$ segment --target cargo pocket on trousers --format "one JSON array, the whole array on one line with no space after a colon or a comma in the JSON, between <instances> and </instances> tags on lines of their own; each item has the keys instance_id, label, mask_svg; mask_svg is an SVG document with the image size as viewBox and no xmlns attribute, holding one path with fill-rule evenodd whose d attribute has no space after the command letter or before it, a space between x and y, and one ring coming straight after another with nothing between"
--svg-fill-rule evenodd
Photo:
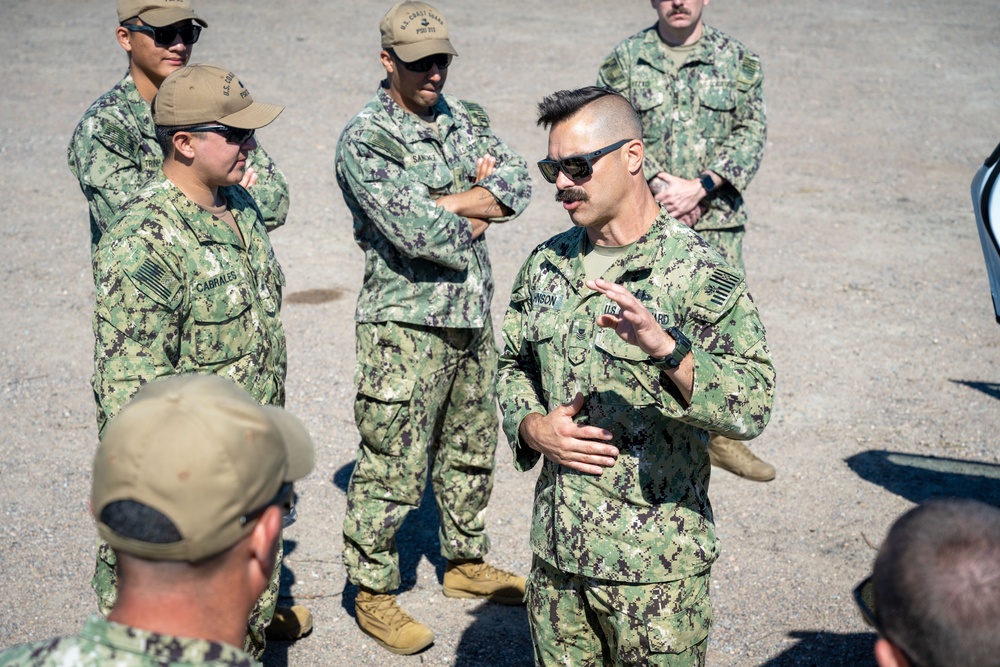
<instances>
[{"instance_id":1,"label":"cargo pocket on trousers","mask_svg":"<svg viewBox=\"0 0 1000 667\"><path fill-rule=\"evenodd\" d=\"M388 456L399 456L403 451L410 399L416 382L415 378L388 374L375 367L358 367L357 377L358 389L355 404L355 419L360 436L365 444L377 453Z\"/></svg>"}]
</instances>

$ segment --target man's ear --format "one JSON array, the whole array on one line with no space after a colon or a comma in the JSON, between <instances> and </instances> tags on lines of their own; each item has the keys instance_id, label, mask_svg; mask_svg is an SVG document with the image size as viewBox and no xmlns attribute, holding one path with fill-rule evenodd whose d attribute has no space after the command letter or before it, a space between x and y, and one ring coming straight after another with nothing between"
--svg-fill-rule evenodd
<instances>
[{"instance_id":1,"label":"man's ear","mask_svg":"<svg viewBox=\"0 0 1000 667\"><path fill-rule=\"evenodd\" d=\"M267 509L257 522L251 532L248 546L250 554L257 565L255 569L262 578L261 585L261 592L267 586L276 564L278 545L278 541L281 537L282 517L282 510L275 506Z\"/></svg>"},{"instance_id":2,"label":"man's ear","mask_svg":"<svg viewBox=\"0 0 1000 667\"><path fill-rule=\"evenodd\" d=\"M116 29L116 37L119 44L127 53L131 54L132 47L130 42L131 38L131 33L125 26L118 26Z\"/></svg>"},{"instance_id":3,"label":"man's ear","mask_svg":"<svg viewBox=\"0 0 1000 667\"><path fill-rule=\"evenodd\" d=\"M877 641L874 648L875 656L879 667L910 667L909 662L901 651L887 639L880 637Z\"/></svg>"},{"instance_id":4,"label":"man's ear","mask_svg":"<svg viewBox=\"0 0 1000 667\"><path fill-rule=\"evenodd\" d=\"M174 151L174 156L183 156L189 159L193 159L195 152L195 138L191 133L184 131L176 132L172 137L172 143Z\"/></svg>"},{"instance_id":5,"label":"man's ear","mask_svg":"<svg viewBox=\"0 0 1000 667\"><path fill-rule=\"evenodd\" d=\"M385 50L380 51L380 59L383 66L387 74L392 74L395 70L395 63L391 55Z\"/></svg>"},{"instance_id":6,"label":"man's ear","mask_svg":"<svg viewBox=\"0 0 1000 667\"><path fill-rule=\"evenodd\" d=\"M638 172L642 172L643 161L644 157L644 146L640 140L632 140L626 147L627 162L629 172L633 174Z\"/></svg>"}]
</instances>

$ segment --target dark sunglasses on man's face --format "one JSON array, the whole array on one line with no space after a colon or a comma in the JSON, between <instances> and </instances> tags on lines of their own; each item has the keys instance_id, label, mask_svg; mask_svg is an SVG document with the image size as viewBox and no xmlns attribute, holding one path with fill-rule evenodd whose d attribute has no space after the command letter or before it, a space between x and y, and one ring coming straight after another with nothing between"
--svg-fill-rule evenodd
<instances>
[{"instance_id":1,"label":"dark sunglasses on man's face","mask_svg":"<svg viewBox=\"0 0 1000 667\"><path fill-rule=\"evenodd\" d=\"M275 496L265 504L239 517L240 525L243 526L260 517L270 506L276 506L281 509L283 516L289 516L294 510L297 499L292 482L285 482L279 488Z\"/></svg>"},{"instance_id":2,"label":"dark sunglasses on man's face","mask_svg":"<svg viewBox=\"0 0 1000 667\"><path fill-rule=\"evenodd\" d=\"M853 596L865 623L877 631L879 635L892 642L886 635L884 628L878 613L875 598L873 577L870 575L855 587ZM893 642L894 646L904 654L911 667L919 667L919 663L913 660L897 645Z\"/></svg>"},{"instance_id":3,"label":"dark sunglasses on man's face","mask_svg":"<svg viewBox=\"0 0 1000 667\"><path fill-rule=\"evenodd\" d=\"M196 25L156 27L143 25L136 25L128 24L123 27L132 32L140 32L150 34L158 46L167 47L173 44L179 35L183 44L190 46L197 42L202 29L201 26Z\"/></svg>"},{"instance_id":4,"label":"dark sunglasses on man's face","mask_svg":"<svg viewBox=\"0 0 1000 667\"><path fill-rule=\"evenodd\" d=\"M596 160L628 143L632 139L624 139L592 152L585 154L571 156L557 160L548 158L538 161L537 165L545 180L550 183L556 183L559 171L564 173L573 180L579 180L590 176L593 171L593 164Z\"/></svg>"},{"instance_id":5,"label":"dark sunglasses on man's face","mask_svg":"<svg viewBox=\"0 0 1000 667\"><path fill-rule=\"evenodd\" d=\"M255 129L250 129L236 128L220 124L178 128L174 133L182 131L191 133L200 132L211 132L219 134L223 136L227 142L235 144L242 145L251 139L255 133Z\"/></svg>"},{"instance_id":6,"label":"dark sunglasses on man's face","mask_svg":"<svg viewBox=\"0 0 1000 667\"><path fill-rule=\"evenodd\" d=\"M435 65L440 70L448 69L452 60L452 55L444 53L430 55L412 62L407 62L402 60L396 55L394 51L390 51L394 59L404 68L411 72L418 73L424 73L429 72Z\"/></svg>"}]
</instances>

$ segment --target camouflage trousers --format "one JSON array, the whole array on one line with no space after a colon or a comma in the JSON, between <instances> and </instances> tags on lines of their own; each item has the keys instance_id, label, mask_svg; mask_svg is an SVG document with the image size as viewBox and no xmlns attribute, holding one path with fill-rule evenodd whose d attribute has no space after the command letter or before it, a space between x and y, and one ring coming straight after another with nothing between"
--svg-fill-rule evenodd
<instances>
[{"instance_id":1,"label":"camouflage trousers","mask_svg":"<svg viewBox=\"0 0 1000 667\"><path fill-rule=\"evenodd\" d=\"M495 400L497 353L491 326L480 329L445 329L390 322L357 324L357 389L355 417L361 440L348 491L344 529L344 560L350 582L381 592L388 592L401 585L395 536L408 513L419 505L426 484L428 465L440 516L439 535L442 555L449 560L484 557L491 546L485 529L485 511L492 489L498 424Z\"/></svg>"},{"instance_id":2,"label":"camouflage trousers","mask_svg":"<svg viewBox=\"0 0 1000 667\"><path fill-rule=\"evenodd\" d=\"M745 234L745 225L735 228L715 230L696 230L698 234L718 252L722 255L725 260L733 267L738 269L745 274L745 270L742 247Z\"/></svg>"},{"instance_id":3,"label":"camouflage trousers","mask_svg":"<svg viewBox=\"0 0 1000 667\"><path fill-rule=\"evenodd\" d=\"M283 551L282 540L279 539L277 556L275 568L268 586L257 601L248 620L247 635L244 641L243 650L258 660L262 659L266 645L265 630L274 615L279 591L279 581ZM95 571L91 584L97 595L99 611L106 617L116 603L118 594L118 578L116 566L117 558L112 546L99 539Z\"/></svg>"},{"instance_id":4,"label":"camouflage trousers","mask_svg":"<svg viewBox=\"0 0 1000 667\"><path fill-rule=\"evenodd\" d=\"M564 572L535 557L527 584L526 601L536 666L610 667L649 665L655 667L702 667L705 663L708 635L712 622L712 609L709 594L710 572L672 582L641 584L610 582Z\"/></svg>"}]
</instances>

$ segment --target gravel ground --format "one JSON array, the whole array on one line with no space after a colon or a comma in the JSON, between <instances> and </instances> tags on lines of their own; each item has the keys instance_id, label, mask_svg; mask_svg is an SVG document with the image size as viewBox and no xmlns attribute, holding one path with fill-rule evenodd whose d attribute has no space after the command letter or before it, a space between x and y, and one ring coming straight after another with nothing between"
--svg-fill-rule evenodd
<instances>
[{"instance_id":1,"label":"gravel ground","mask_svg":"<svg viewBox=\"0 0 1000 667\"><path fill-rule=\"evenodd\" d=\"M710 665L870 665L874 637L857 617L849 591L867 573L877 545L895 516L930 495L974 495L999 504L1000 454L988 437L1000 429L1000 343L968 195L971 176L998 140L1000 18L994 0L798 2L717 0L706 11L709 22L738 37L763 56L770 131L763 167L747 196L752 218L745 250L750 285L764 318L780 380L772 423L753 448L779 468L775 482L756 485L719 472L711 490L724 551L712 574L716 620L709 651ZM300 520L287 534L287 593L313 610L317 628L305 641L269 647L267 665L531 665L530 643L524 610L441 598L435 512L430 497L400 533L406 609L436 630L437 643L417 657L392 657L357 630L340 556L345 490L358 440L352 417L353 309L363 264L332 171L338 132L372 95L380 76L377 24L389 1L199 1L210 26L195 49L195 60L233 68L258 100L287 104L285 113L259 136L293 184L289 223L272 237L288 278L285 318L290 358L287 408L304 419L318 441L317 471L301 484ZM76 631L95 603L87 585L93 562L94 531L87 513L90 463L97 440L91 391L93 293L85 203L65 164L65 145L85 107L120 78L126 60L113 38L114 4L111 0L0 0L0 32L7 64L0 72L0 267L9 293L3 310L0 495L0 647ZM441 0L459 53L446 90L485 105L497 132L532 162L545 155L545 133L534 126L534 104L553 90L592 83L600 60L619 40L654 21L647 3L612 0L484 3ZM489 517L494 563L524 572L531 562L527 541L534 474L516 474L502 446ZM494 317L499 324L515 271L532 247L569 223L536 172L536 200L520 219L489 234L498 287Z\"/></svg>"}]
</instances>

